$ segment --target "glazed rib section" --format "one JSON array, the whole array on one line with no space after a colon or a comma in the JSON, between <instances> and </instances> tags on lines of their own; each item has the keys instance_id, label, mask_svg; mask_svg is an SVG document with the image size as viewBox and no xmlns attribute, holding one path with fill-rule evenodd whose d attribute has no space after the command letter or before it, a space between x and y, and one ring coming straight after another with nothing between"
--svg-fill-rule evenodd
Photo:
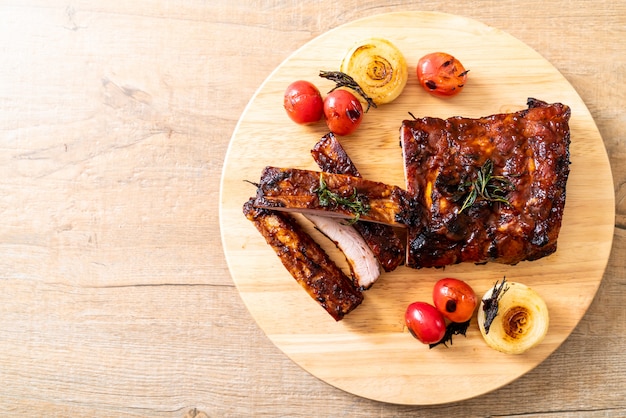
<instances>
[{"instance_id":1,"label":"glazed rib section","mask_svg":"<svg viewBox=\"0 0 626 418\"><path fill-rule=\"evenodd\" d=\"M550 104L529 98L528 109L513 113L499 114L477 119L454 117L445 120L427 117L403 122L401 128L401 140L404 158L407 189L425 209L421 225L409 227L407 266L413 267L437 267L464 262L482 263L491 261L507 264L515 264L523 260L535 260L553 253L556 249L565 202L567 180L569 173L569 128L570 108L562 104Z\"/></svg>"},{"instance_id":2,"label":"glazed rib section","mask_svg":"<svg viewBox=\"0 0 626 418\"><path fill-rule=\"evenodd\" d=\"M257 195L253 205L257 207L285 211L292 211L361 220L399 226L404 226L403 216L407 216L405 192L400 188L350 175L321 172L291 168L266 167L263 171L257 189Z\"/></svg>"},{"instance_id":3,"label":"glazed rib section","mask_svg":"<svg viewBox=\"0 0 626 418\"><path fill-rule=\"evenodd\" d=\"M337 265L331 260L327 254L300 226L290 214L254 207L252 198L243 205L244 215L252 222L276 253L285 267L299 284L337 321L341 320L345 315L357 307L363 300L363 295Z\"/></svg>"},{"instance_id":4,"label":"glazed rib section","mask_svg":"<svg viewBox=\"0 0 626 418\"><path fill-rule=\"evenodd\" d=\"M328 133L317 142L311 151L314 160L322 171L339 174L346 174L358 177L361 177L360 173L355 165L333 133Z\"/></svg>"},{"instance_id":5,"label":"glazed rib section","mask_svg":"<svg viewBox=\"0 0 626 418\"><path fill-rule=\"evenodd\" d=\"M354 228L363 238L384 270L388 272L394 270L405 261L405 248L402 241L392 226L379 223L358 221L353 224ZM311 150L311 154L322 171L337 174L344 174L361 177L357 167L352 161L343 147L333 134L329 133L322 138Z\"/></svg>"}]
</instances>

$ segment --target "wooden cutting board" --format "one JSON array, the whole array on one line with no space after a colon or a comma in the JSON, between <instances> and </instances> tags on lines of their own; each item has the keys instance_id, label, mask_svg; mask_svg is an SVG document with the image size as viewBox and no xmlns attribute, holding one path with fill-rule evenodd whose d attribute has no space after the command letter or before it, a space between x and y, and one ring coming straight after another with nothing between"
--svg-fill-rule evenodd
<instances>
[{"instance_id":1,"label":"wooden cutting board","mask_svg":"<svg viewBox=\"0 0 626 418\"><path fill-rule=\"evenodd\" d=\"M273 343L302 368L328 383L356 395L385 402L419 405L444 403L466 399L497 389L534 368L560 346L585 314L602 279L611 248L614 224L614 195L611 172L603 141L587 108L570 84L553 66L532 49L506 33L463 17L438 13L408 12L380 15L352 22L326 33L303 46L278 67L261 86L242 115L231 141L224 165L220 201L220 222L224 249L232 277L249 311ZM448 267L444 270L400 268L384 275L365 295L365 302L342 321L336 323L291 277L270 247L242 213L242 205L256 190L247 180L255 182L266 165L317 169L309 150L327 131L323 122L313 126L298 126L289 120L282 107L283 92L289 83L302 78L316 83L322 92L327 92L333 84L318 77L319 70L336 70L352 43L372 36L390 39L405 54L411 76L403 94L394 102L369 111L356 134L339 138L364 177L404 187L402 161L398 132L401 121L410 116L477 117L523 109L528 96L571 106L571 172L567 188L567 200L557 253L543 259L514 266L465 264ZM518 281L534 287L546 300L552 320L545 342L521 356L505 355L486 347L474 318L466 337L456 336L451 346L430 349L408 334L402 318L407 305L416 300L430 301L433 284L442 277L454 277L468 281L480 296L505 275L508 281ZM414 75L418 59L427 53L441 50L455 55L470 71L466 88L459 96L446 100L433 98L420 88ZM344 269L347 265L335 247L306 223L305 227Z\"/></svg>"}]
</instances>

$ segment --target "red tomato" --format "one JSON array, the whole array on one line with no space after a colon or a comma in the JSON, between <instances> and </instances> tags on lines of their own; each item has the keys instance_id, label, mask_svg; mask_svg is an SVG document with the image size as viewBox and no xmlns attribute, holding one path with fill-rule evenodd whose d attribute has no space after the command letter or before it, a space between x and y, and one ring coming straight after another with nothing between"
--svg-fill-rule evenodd
<instances>
[{"instance_id":1,"label":"red tomato","mask_svg":"<svg viewBox=\"0 0 626 418\"><path fill-rule=\"evenodd\" d=\"M337 135L344 136L349 134L355 131L361 123L363 115L363 111L361 103L353 94L346 90L338 89L328 94L324 101L324 113L327 125L331 132Z\"/></svg>"},{"instance_id":2,"label":"red tomato","mask_svg":"<svg viewBox=\"0 0 626 418\"><path fill-rule=\"evenodd\" d=\"M284 96L284 107L289 117L295 122L299 124L307 124L317 122L322 118L323 112L323 100L320 92L315 85L307 81L300 80L292 83L287 87Z\"/></svg>"},{"instance_id":3,"label":"red tomato","mask_svg":"<svg viewBox=\"0 0 626 418\"><path fill-rule=\"evenodd\" d=\"M453 322L459 323L468 321L472 316L478 302L474 290L465 282L457 279L449 278L445 278L438 281L435 285L433 291L433 300L436 307L446 318Z\"/></svg>"},{"instance_id":4,"label":"red tomato","mask_svg":"<svg viewBox=\"0 0 626 418\"><path fill-rule=\"evenodd\" d=\"M405 321L408 328L412 335L421 342L425 344L433 344L442 340L446 331L446 325L445 320L441 313L433 306L425 302L415 302L408 305L405 315Z\"/></svg>"},{"instance_id":5,"label":"red tomato","mask_svg":"<svg viewBox=\"0 0 626 418\"><path fill-rule=\"evenodd\" d=\"M421 58L417 65L417 76L420 83L425 90L438 97L448 97L453 96L461 92L466 82L468 70L467 72L460 61L448 53L436 52L427 55Z\"/></svg>"}]
</instances>

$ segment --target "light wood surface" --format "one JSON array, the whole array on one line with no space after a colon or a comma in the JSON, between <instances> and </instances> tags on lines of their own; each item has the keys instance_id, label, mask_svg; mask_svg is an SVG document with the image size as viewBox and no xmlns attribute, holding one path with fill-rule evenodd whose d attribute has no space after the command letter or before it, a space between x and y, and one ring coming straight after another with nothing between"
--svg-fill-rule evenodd
<instances>
[{"instance_id":1,"label":"light wood surface","mask_svg":"<svg viewBox=\"0 0 626 418\"><path fill-rule=\"evenodd\" d=\"M350 393L385 402L426 405L457 401L480 395L503 386L538 365L566 339L587 310L602 279L612 245L615 215L612 178L604 143L589 112L571 85L551 64L526 45L502 31L457 15L428 12L396 12L360 19L323 34L293 54L265 81L244 113L233 136L224 165L221 194L220 222L229 269L247 307L270 339L295 362L319 378ZM441 270L400 268L383 276L365 295L364 304L337 324L292 278L255 228L242 214L242 205L256 190L243 180L257 181L265 165L317 169L309 150L328 131L324 123L303 127L290 122L281 105L282 95L287 85L297 79L309 80L329 91L333 83L319 82L318 69L336 69L353 43L370 37L387 38L403 52L413 76L418 59L430 51L446 51L458 58L471 72L465 90L453 99L443 100L429 96L412 76L401 96L391 104L368 111L357 133L339 139L364 177L404 187L402 156L398 146L400 122L410 115L447 117L458 115L475 117L525 108L527 96L571 106L571 173L568 181L566 210L557 253L539 261L514 266L461 264ZM415 341L402 323L405 307L415 300L432 301L432 287L438 278L453 277L466 279L481 296L503 277L532 286L546 299L550 312L550 330L543 344L522 356L507 356L493 351L482 341L475 318L466 338L454 338L452 348L431 350ZM315 232L311 224L300 218L301 223L349 274L346 262L333 243ZM411 389L437 374L441 384L423 386L419 392Z\"/></svg>"},{"instance_id":2,"label":"light wood surface","mask_svg":"<svg viewBox=\"0 0 626 418\"><path fill-rule=\"evenodd\" d=\"M521 416L598 417L626 415L625 303L626 193L625 111L626 4L607 0L538 2L448 1L302 1L118 2L7 1L0 3L0 137L2 169L0 209L0 415L69 416L355 416ZM436 406L403 406L373 401L339 390L299 367L268 338L248 311L228 270L221 242L218 216L220 179L230 139L246 105L263 82L281 62L312 39L344 23L382 12L426 10L459 13L511 34L546 58L570 82L590 111L606 146L613 175L616 211L613 246L604 277L586 314L561 346L529 373L500 389L466 401ZM421 385L441 385L440 376L432 376Z\"/></svg>"}]
</instances>

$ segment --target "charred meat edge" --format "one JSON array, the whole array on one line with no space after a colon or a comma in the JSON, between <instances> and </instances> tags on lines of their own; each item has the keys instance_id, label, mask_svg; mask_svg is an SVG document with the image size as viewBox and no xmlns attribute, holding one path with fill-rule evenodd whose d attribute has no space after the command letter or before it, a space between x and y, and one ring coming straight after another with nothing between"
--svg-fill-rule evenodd
<instances>
[{"instance_id":1,"label":"charred meat edge","mask_svg":"<svg viewBox=\"0 0 626 418\"><path fill-rule=\"evenodd\" d=\"M287 213L253 207L254 199L252 198L243 205L243 212L247 219L251 221L276 253L284 266L292 276L306 291L317 302L337 321L341 320L344 316L360 305L363 300L363 295L348 276L332 261L328 255L297 222L294 217Z\"/></svg>"},{"instance_id":2,"label":"charred meat edge","mask_svg":"<svg viewBox=\"0 0 626 418\"><path fill-rule=\"evenodd\" d=\"M354 228L363 238L384 270L388 272L395 270L398 266L403 264L405 259L405 247L402 241L392 226L378 223L358 221L353 224ZM341 144L332 133L328 133L315 145L311 151L312 156L322 171L337 174L344 174L361 177L357 168Z\"/></svg>"}]
</instances>

